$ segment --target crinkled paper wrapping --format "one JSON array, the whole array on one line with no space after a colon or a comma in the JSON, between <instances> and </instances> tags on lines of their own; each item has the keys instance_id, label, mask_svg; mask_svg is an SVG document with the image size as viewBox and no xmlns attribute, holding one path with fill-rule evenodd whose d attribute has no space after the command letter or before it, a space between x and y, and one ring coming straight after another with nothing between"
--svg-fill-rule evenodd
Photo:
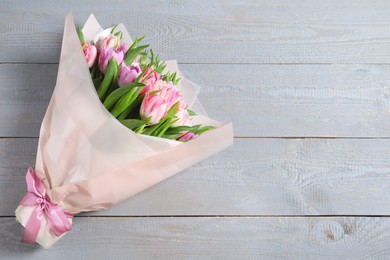
<instances>
[{"instance_id":1,"label":"crinkled paper wrapping","mask_svg":"<svg viewBox=\"0 0 390 260\"><path fill-rule=\"evenodd\" d=\"M206 125L212 125L218 128L206 132L196 139L184 143L177 141L137 134L125 127L104 108L96 93L75 28L72 13L66 16L61 54L56 85L41 127L35 168L46 188L49 199L63 207L67 211L74 214L105 209L138 193L222 150L233 143L233 131L231 123L225 124L209 119L197 98L199 87L179 74L182 79L179 87L190 108L198 114L192 122ZM82 29L86 41L94 40L98 34L105 33L92 14ZM52 234L43 219L37 242L46 248L50 247L60 238ZM19 206L15 212L18 220L24 227L35 206ZM123 41L129 46L132 42L130 36L121 23L115 30L124 32ZM169 61L167 68L172 71L178 71L176 61Z\"/></svg>"}]
</instances>

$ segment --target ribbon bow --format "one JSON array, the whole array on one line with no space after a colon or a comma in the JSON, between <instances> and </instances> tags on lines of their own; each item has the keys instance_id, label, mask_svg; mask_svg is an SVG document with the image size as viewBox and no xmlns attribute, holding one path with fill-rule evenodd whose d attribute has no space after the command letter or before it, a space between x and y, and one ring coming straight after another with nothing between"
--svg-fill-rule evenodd
<instances>
[{"instance_id":1,"label":"ribbon bow","mask_svg":"<svg viewBox=\"0 0 390 260\"><path fill-rule=\"evenodd\" d=\"M30 167L27 172L26 177L27 189L28 191L22 200L18 205L31 206L36 206L32 214L26 224L22 239L22 241L31 244L35 243L37 237L42 223L42 218L45 217L45 218L50 230L57 236L59 236L66 232L71 230L71 225L68 219L72 217L72 215L66 212L59 206L51 202L46 195L46 189L43 183L36 175L33 168Z\"/></svg>"}]
</instances>

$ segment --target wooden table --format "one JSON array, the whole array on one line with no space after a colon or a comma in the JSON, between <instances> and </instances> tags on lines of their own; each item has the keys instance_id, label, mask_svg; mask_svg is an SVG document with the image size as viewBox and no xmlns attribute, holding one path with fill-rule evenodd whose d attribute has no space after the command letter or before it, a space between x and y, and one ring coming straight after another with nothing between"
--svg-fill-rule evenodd
<instances>
[{"instance_id":1,"label":"wooden table","mask_svg":"<svg viewBox=\"0 0 390 260\"><path fill-rule=\"evenodd\" d=\"M178 0L130 2L126 1L23 1L2 0L0 8L0 258L19 259L184 259L188 258L241 259L390 259L390 2L385 0L273 1L182 1ZM202 86L200 99L211 117L226 122L233 121L235 129L235 146L108 210L76 216L72 231L50 250L19 243L23 229L15 220L13 212L26 190L24 178L27 167L34 165L40 124L55 85L65 15L72 9L77 23L82 25L92 11L105 28L117 22L124 22L133 36L147 34L146 40L163 59L177 59L184 75Z\"/></svg>"}]
</instances>

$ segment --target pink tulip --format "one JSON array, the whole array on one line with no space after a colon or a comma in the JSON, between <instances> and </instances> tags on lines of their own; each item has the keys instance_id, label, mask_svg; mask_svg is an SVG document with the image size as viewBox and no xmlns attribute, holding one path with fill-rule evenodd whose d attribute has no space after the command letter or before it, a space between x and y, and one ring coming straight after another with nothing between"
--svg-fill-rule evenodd
<instances>
[{"instance_id":1,"label":"pink tulip","mask_svg":"<svg viewBox=\"0 0 390 260\"><path fill-rule=\"evenodd\" d=\"M158 94L151 95L147 94L144 98L140 108L140 113L141 119L147 121L148 126L149 125L153 125L159 123L162 118L166 116L167 106L167 104L165 100Z\"/></svg>"},{"instance_id":2,"label":"pink tulip","mask_svg":"<svg viewBox=\"0 0 390 260\"><path fill-rule=\"evenodd\" d=\"M172 82L168 83L160 79L156 81L155 80L154 84L148 85L146 83L146 85L141 92L139 96L142 96L144 92L145 94L160 90L159 94L167 103L167 108L168 110L177 102L181 100L181 95L179 91L177 90L176 86L174 86Z\"/></svg>"},{"instance_id":3,"label":"pink tulip","mask_svg":"<svg viewBox=\"0 0 390 260\"><path fill-rule=\"evenodd\" d=\"M180 109L175 115L177 120L172 124L172 127L185 126L190 126L192 125L190 121L188 111L185 109Z\"/></svg>"},{"instance_id":4,"label":"pink tulip","mask_svg":"<svg viewBox=\"0 0 390 260\"><path fill-rule=\"evenodd\" d=\"M186 141L197 138L200 135L197 135L191 132L188 132L186 133L177 139L180 141Z\"/></svg>"},{"instance_id":5,"label":"pink tulip","mask_svg":"<svg viewBox=\"0 0 390 260\"><path fill-rule=\"evenodd\" d=\"M153 86L156 82L160 80L160 76L157 72L149 73L153 70L149 68L145 73L142 79L142 82L148 75L148 77L144 83L145 83L145 87L142 88L144 89L140 92L139 96L142 96L146 94L146 93L150 93L151 91L158 90L157 89L158 86L157 85L156 88L154 88L153 87ZM153 88L155 90L153 90L151 89Z\"/></svg>"},{"instance_id":6,"label":"pink tulip","mask_svg":"<svg viewBox=\"0 0 390 260\"><path fill-rule=\"evenodd\" d=\"M118 51L122 51L120 52L126 53L128 49L127 45L125 43L121 43L116 49Z\"/></svg>"},{"instance_id":7,"label":"pink tulip","mask_svg":"<svg viewBox=\"0 0 390 260\"><path fill-rule=\"evenodd\" d=\"M134 82L137 77L141 74L141 70L140 67L131 65L132 66L126 66L123 62L120 71L119 69L118 78L118 84L120 87L130 83Z\"/></svg>"},{"instance_id":8,"label":"pink tulip","mask_svg":"<svg viewBox=\"0 0 390 260\"><path fill-rule=\"evenodd\" d=\"M167 103L167 108L168 110L176 103L182 99L180 92L177 90L176 86L174 86L172 82L166 83L165 81L161 93L162 96Z\"/></svg>"},{"instance_id":9,"label":"pink tulip","mask_svg":"<svg viewBox=\"0 0 390 260\"><path fill-rule=\"evenodd\" d=\"M83 49L84 54L87 62L88 68L91 68L95 62L97 55L97 50L95 46L88 42L84 42L86 43L82 43Z\"/></svg>"},{"instance_id":10,"label":"pink tulip","mask_svg":"<svg viewBox=\"0 0 390 260\"><path fill-rule=\"evenodd\" d=\"M95 44L99 53L104 49L109 48L115 48L118 46L119 42L119 38L111 34L110 34L106 37L101 36Z\"/></svg>"},{"instance_id":11,"label":"pink tulip","mask_svg":"<svg viewBox=\"0 0 390 260\"><path fill-rule=\"evenodd\" d=\"M112 48L104 48L106 49L102 49L100 54L99 57L99 67L100 71L104 74L106 72L108 63L111 58L114 57L118 64L121 64L124 58L124 53L120 51L118 51Z\"/></svg>"}]
</instances>

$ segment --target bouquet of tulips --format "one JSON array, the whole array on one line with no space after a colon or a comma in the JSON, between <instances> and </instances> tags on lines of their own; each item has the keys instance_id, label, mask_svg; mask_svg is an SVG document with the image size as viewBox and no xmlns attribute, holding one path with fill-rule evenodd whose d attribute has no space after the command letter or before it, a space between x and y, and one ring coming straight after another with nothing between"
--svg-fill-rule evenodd
<instances>
[{"instance_id":1,"label":"bouquet of tulips","mask_svg":"<svg viewBox=\"0 0 390 260\"><path fill-rule=\"evenodd\" d=\"M17 220L25 227L22 241L29 243L37 242L46 248L50 247L71 229L73 216L81 212L102 210L112 206L152 186L218 152L232 144L233 139L232 123L224 124L209 118L197 98L200 88L181 74L175 61L162 61L145 45L139 45L143 38L138 38L133 42L123 24L103 30L92 14L82 29L75 28L71 12L66 19L56 85L41 126L35 168L29 168L26 175L27 191L15 212Z\"/></svg>"},{"instance_id":2,"label":"bouquet of tulips","mask_svg":"<svg viewBox=\"0 0 390 260\"><path fill-rule=\"evenodd\" d=\"M190 110L177 87L180 80L177 72L165 71L167 64L159 59L147 45L138 46L144 37L138 38L128 47L123 41L123 32L119 31L114 34L117 25L105 31L96 36L94 41L89 42L85 40L82 30L78 27L78 34L91 75L95 87L99 97L106 109L124 125L135 133L183 141L187 141L197 137L202 133L216 127L212 126L193 125L190 119L197 114Z\"/></svg>"}]
</instances>

